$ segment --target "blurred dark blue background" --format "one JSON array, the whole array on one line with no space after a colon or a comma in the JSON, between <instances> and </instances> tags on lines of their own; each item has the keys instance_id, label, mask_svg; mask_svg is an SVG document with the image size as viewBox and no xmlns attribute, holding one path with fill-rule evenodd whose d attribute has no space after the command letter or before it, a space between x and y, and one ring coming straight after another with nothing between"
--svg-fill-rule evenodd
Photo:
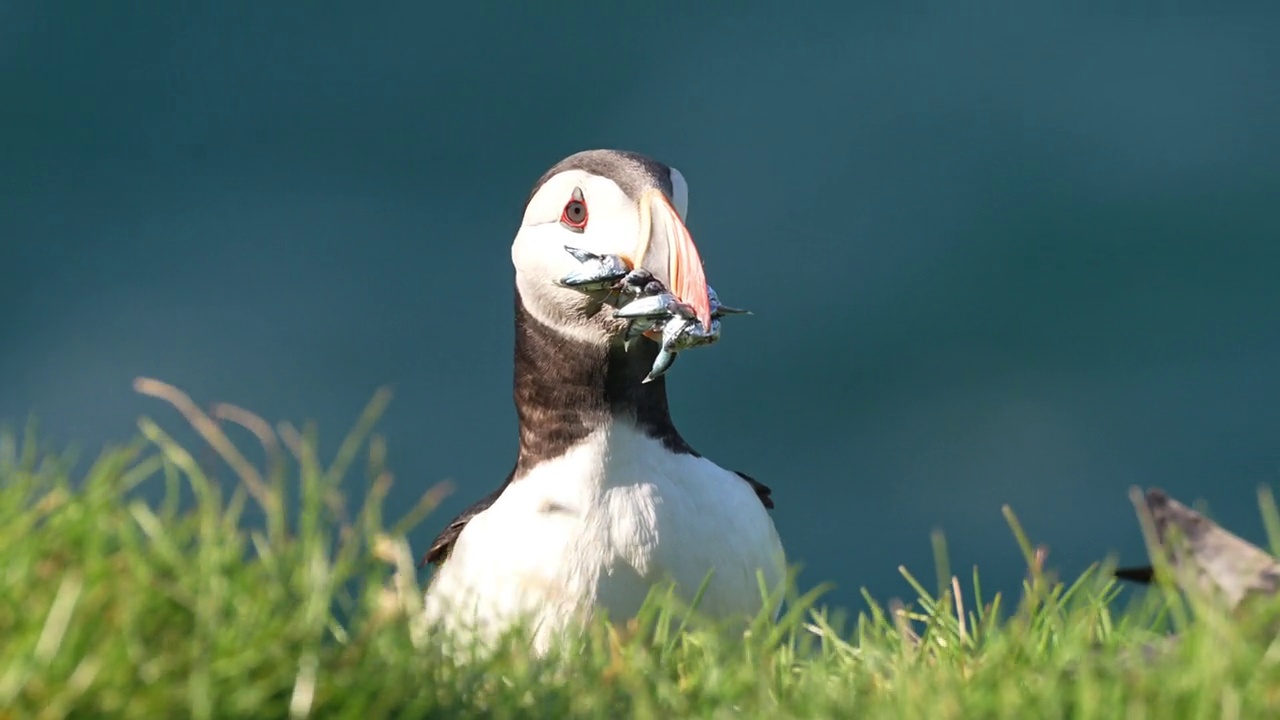
<instances>
[{"instance_id":1,"label":"blurred dark blue background","mask_svg":"<svg viewBox=\"0 0 1280 720\"><path fill-rule=\"evenodd\" d=\"M180 385L200 401L227 400L276 419L317 420L330 453L377 386L391 384L397 396L384 422L401 506L446 477L460 489L411 539L419 553L443 522L505 477L516 450L510 387L512 269L508 252L528 187L548 165L581 148L614 147L643 151L681 168L691 184L690 223L718 292L757 315L730 323L721 345L685 356L671 378L675 417L687 437L708 456L774 486L779 528L805 583L836 580L835 602L854 605L861 584L880 597L904 592L900 562L932 579L931 528L946 530L957 566L981 565L989 585L1014 586L1023 566L999 507L1008 502L1065 573L1117 551L1126 562L1144 558L1126 487L1158 484L1184 500L1207 499L1216 516L1255 541L1262 537L1254 490L1280 472L1280 91L1280 7L1216 2L1175 14L1063 3L920 3L912 8L831 2L748 11L735 3L601 4L395 3L345 8L246 2L38 3L0 4L0 419L19 425L33 413L51 438L91 448L130 437L140 413L177 427L176 412L132 393L131 379L144 374Z\"/></svg>"}]
</instances>

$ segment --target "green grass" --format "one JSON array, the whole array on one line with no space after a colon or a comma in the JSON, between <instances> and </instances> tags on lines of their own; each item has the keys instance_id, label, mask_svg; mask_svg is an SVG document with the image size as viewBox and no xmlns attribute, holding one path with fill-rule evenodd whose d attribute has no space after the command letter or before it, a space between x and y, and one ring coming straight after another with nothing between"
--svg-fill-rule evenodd
<instances>
[{"instance_id":1,"label":"green grass","mask_svg":"<svg viewBox=\"0 0 1280 720\"><path fill-rule=\"evenodd\" d=\"M518 637L482 664L460 665L445 659L410 620L420 603L419 578L404 535L440 498L431 492L403 517L385 518L382 502L391 483L384 444L369 431L387 397L379 394L351 436L325 462L312 434L267 424L227 405L215 408L216 423L167 386L143 382L138 389L175 403L234 473L215 481L202 470L202 450L181 448L156 423L143 419L138 442L104 452L87 472L70 477L68 457L39 450L32 436L0 440L0 718L569 717L1176 718L1280 717L1280 656L1253 616L1230 618L1209 604L1158 591L1120 614L1112 610L1117 589L1100 566L1068 585L1041 568L1032 544L1007 514L1030 569L1020 597L983 596L976 571L962 583L951 576L941 541L931 590L907 574L919 594L903 607L877 604L845 622L821 604L821 587L792 598L777 624L761 618L736 635L684 621L672 602L657 594L640 619L618 628L597 621L579 644L538 663L521 651ZM262 464L252 465L219 428L238 421L260 437ZM356 506L339 492L345 477L364 473L372 490ZM1162 643L1171 628L1179 632L1177 644Z\"/></svg>"}]
</instances>

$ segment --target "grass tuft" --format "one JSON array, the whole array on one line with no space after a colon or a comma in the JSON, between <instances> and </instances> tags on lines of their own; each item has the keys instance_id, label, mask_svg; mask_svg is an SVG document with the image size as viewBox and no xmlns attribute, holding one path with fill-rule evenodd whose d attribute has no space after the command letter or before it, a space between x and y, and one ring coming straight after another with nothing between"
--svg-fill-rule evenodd
<instances>
[{"instance_id":1,"label":"grass tuft","mask_svg":"<svg viewBox=\"0 0 1280 720\"><path fill-rule=\"evenodd\" d=\"M1096 565L1068 584L1056 578L1011 509L1003 511L1027 564L1027 578L1017 599L984 595L976 567L962 580L948 565L945 538L935 534L936 588L931 590L902 568L915 597L881 603L864 591L866 607L853 616L820 603L827 586L789 590L781 619L758 618L734 635L696 619L697 598L685 607L669 592L655 590L639 618L615 625L602 620L544 660L530 659L517 632L492 657L466 665L449 660L412 621L421 608L421 584L405 534L435 507L448 488L434 487L400 517L387 517L384 501L392 484L385 444L373 429L390 396L379 392L328 463L313 431L270 423L240 408L215 404L208 414L174 387L144 378L136 389L173 406L236 477L220 483L196 460L207 448L185 448L156 422L142 418L138 441L104 451L87 471L72 478L70 456L39 448L34 433L0 435L0 638L0 718L556 717L1217 718L1280 716L1280 654L1273 642L1274 603L1231 615L1160 585L1119 613L1110 565ZM370 489L357 507L348 507L343 483L363 471ZM245 428L262 448L240 448L226 433L228 423ZM1280 529L1271 495L1259 494L1274 544Z\"/></svg>"}]
</instances>

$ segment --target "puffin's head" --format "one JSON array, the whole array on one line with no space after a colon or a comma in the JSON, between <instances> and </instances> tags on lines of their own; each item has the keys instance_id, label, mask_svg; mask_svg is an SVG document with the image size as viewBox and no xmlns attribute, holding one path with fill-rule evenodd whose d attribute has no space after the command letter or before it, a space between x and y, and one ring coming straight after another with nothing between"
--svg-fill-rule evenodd
<instances>
[{"instance_id":1,"label":"puffin's head","mask_svg":"<svg viewBox=\"0 0 1280 720\"><path fill-rule=\"evenodd\" d=\"M553 166L535 184L526 206L521 226L511 248L516 273L517 289L525 309L541 322L576 337L598 343L619 339L626 324L613 317L613 310L601 298L558 285L557 281L581 266L564 248L569 246L600 255L618 255L630 261L633 267L647 269L681 300L693 307L706 326L710 327L710 308L706 281L699 253L684 223L688 197L687 184L678 170L636 153L611 150L593 150L576 153Z\"/></svg>"}]
</instances>

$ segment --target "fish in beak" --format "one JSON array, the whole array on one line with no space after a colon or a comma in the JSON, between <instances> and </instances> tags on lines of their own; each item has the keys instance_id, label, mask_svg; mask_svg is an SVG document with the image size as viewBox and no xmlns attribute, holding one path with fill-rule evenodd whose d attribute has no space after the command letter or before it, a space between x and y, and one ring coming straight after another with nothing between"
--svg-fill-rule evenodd
<instances>
[{"instance_id":1,"label":"fish in beak","mask_svg":"<svg viewBox=\"0 0 1280 720\"><path fill-rule=\"evenodd\" d=\"M606 302L615 308L615 317L629 322L623 338L625 348L642 335L658 343L661 349L649 374L642 382L647 383L665 374L680 351L716 343L720 335L720 318L728 315L751 314L745 310L722 305L714 291L707 283L699 253L686 226L671 202L661 190L650 189L640 199L641 226L636 248L629 255L603 255L566 245L564 249L581 265L556 282L560 286L587 292L607 291Z\"/></svg>"}]
</instances>

